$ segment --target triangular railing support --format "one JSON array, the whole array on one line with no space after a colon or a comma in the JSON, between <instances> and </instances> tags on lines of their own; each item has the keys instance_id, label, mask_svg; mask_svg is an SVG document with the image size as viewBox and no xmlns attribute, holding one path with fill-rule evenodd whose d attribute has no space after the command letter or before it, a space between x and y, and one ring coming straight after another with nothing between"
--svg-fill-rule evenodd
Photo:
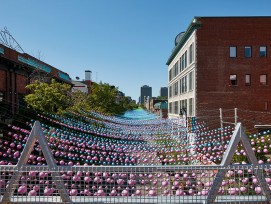
<instances>
[{"instance_id":1,"label":"triangular railing support","mask_svg":"<svg viewBox=\"0 0 271 204\"><path fill-rule=\"evenodd\" d=\"M250 163L255 166L257 166L258 162L253 150L247 137L243 127L242 127L241 123L237 123L235 130L228 145L227 149L224 155L221 163L220 166L225 168L220 168L214 179L213 184L208 194L207 201L208 204L210 203L214 203L217 196L218 192L227 171L225 167L229 166L233 156L237 148L239 141L242 145ZM255 171L255 175L259 182L259 184L269 203L271 203L270 200L270 194L271 192L268 185L265 180L263 176L260 171Z\"/></svg>"},{"instance_id":2,"label":"triangular railing support","mask_svg":"<svg viewBox=\"0 0 271 204\"><path fill-rule=\"evenodd\" d=\"M64 185L63 181L60 176L57 166L54 160L54 158L49 147L44 134L42 130L41 125L39 121L36 121L32 129L28 139L22 152L11 179L9 184L3 196L1 204L2 203L10 203L11 197L13 196L14 192L17 187L18 186L20 177L21 177L22 171L23 166L26 165L26 164L37 139L46 161L48 165L48 169L51 173L56 185L56 187L59 193L63 203L72 203L71 199L70 198Z\"/></svg>"}]
</instances>

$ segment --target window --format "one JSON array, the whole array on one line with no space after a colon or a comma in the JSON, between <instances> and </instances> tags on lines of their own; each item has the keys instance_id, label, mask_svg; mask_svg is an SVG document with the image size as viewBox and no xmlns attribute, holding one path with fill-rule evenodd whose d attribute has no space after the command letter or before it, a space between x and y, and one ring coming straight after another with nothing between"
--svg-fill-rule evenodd
<instances>
[{"instance_id":1,"label":"window","mask_svg":"<svg viewBox=\"0 0 271 204\"><path fill-rule=\"evenodd\" d=\"M178 101L175 101L174 104L174 114L178 114Z\"/></svg>"},{"instance_id":2,"label":"window","mask_svg":"<svg viewBox=\"0 0 271 204\"><path fill-rule=\"evenodd\" d=\"M4 95L1 91L0 93L0 102L3 102L4 98Z\"/></svg>"},{"instance_id":3,"label":"window","mask_svg":"<svg viewBox=\"0 0 271 204\"><path fill-rule=\"evenodd\" d=\"M179 71L178 62L176 62L174 66L174 77L176 77L178 75Z\"/></svg>"},{"instance_id":4,"label":"window","mask_svg":"<svg viewBox=\"0 0 271 204\"><path fill-rule=\"evenodd\" d=\"M189 98L189 115L192 116L194 115L194 99L193 98Z\"/></svg>"},{"instance_id":5,"label":"window","mask_svg":"<svg viewBox=\"0 0 271 204\"><path fill-rule=\"evenodd\" d=\"M178 94L178 81L176 81L174 85L174 96L177 96Z\"/></svg>"},{"instance_id":6,"label":"window","mask_svg":"<svg viewBox=\"0 0 271 204\"><path fill-rule=\"evenodd\" d=\"M233 47L230 47L230 56L231 58L235 58L237 55L237 48L235 46L231 46Z\"/></svg>"},{"instance_id":7,"label":"window","mask_svg":"<svg viewBox=\"0 0 271 204\"><path fill-rule=\"evenodd\" d=\"M266 57L267 55L267 47L265 46L261 46L260 49L260 57Z\"/></svg>"},{"instance_id":8,"label":"window","mask_svg":"<svg viewBox=\"0 0 271 204\"><path fill-rule=\"evenodd\" d=\"M173 97L172 96L172 86L170 86L169 89L169 98Z\"/></svg>"},{"instance_id":9,"label":"window","mask_svg":"<svg viewBox=\"0 0 271 204\"><path fill-rule=\"evenodd\" d=\"M5 101L5 93L4 92L0 92L0 115L6 113L7 109Z\"/></svg>"},{"instance_id":10,"label":"window","mask_svg":"<svg viewBox=\"0 0 271 204\"><path fill-rule=\"evenodd\" d=\"M181 80L181 92L182 94L187 92L187 76L184 76Z\"/></svg>"},{"instance_id":11,"label":"window","mask_svg":"<svg viewBox=\"0 0 271 204\"><path fill-rule=\"evenodd\" d=\"M172 113L172 102L170 102L169 105L169 113Z\"/></svg>"},{"instance_id":12,"label":"window","mask_svg":"<svg viewBox=\"0 0 271 204\"><path fill-rule=\"evenodd\" d=\"M194 60L194 43L192 43L189 48L189 64L191 64Z\"/></svg>"},{"instance_id":13,"label":"window","mask_svg":"<svg viewBox=\"0 0 271 204\"><path fill-rule=\"evenodd\" d=\"M189 91L192 91L193 89L193 82L194 84L193 75L193 71L189 73Z\"/></svg>"},{"instance_id":14,"label":"window","mask_svg":"<svg viewBox=\"0 0 271 204\"><path fill-rule=\"evenodd\" d=\"M233 85L237 85L237 75L230 75L230 84Z\"/></svg>"},{"instance_id":15,"label":"window","mask_svg":"<svg viewBox=\"0 0 271 204\"><path fill-rule=\"evenodd\" d=\"M187 99L183 100L181 100L180 103L180 110L184 110L186 115L187 113Z\"/></svg>"},{"instance_id":16,"label":"window","mask_svg":"<svg viewBox=\"0 0 271 204\"><path fill-rule=\"evenodd\" d=\"M184 66L185 64L184 68L188 67L187 66L187 51L185 51L184 57L185 55Z\"/></svg>"},{"instance_id":17,"label":"window","mask_svg":"<svg viewBox=\"0 0 271 204\"><path fill-rule=\"evenodd\" d=\"M260 75L260 84L263 85L267 85L267 75Z\"/></svg>"},{"instance_id":18,"label":"window","mask_svg":"<svg viewBox=\"0 0 271 204\"><path fill-rule=\"evenodd\" d=\"M250 58L252 55L252 50L251 46L245 46L245 56L246 58Z\"/></svg>"},{"instance_id":19,"label":"window","mask_svg":"<svg viewBox=\"0 0 271 204\"><path fill-rule=\"evenodd\" d=\"M170 69L169 72L169 81L173 80L172 79L172 69Z\"/></svg>"},{"instance_id":20,"label":"window","mask_svg":"<svg viewBox=\"0 0 271 204\"><path fill-rule=\"evenodd\" d=\"M187 51L184 51L186 52L182 55L180 61L181 59L181 71L183 71L187 66Z\"/></svg>"},{"instance_id":21,"label":"window","mask_svg":"<svg viewBox=\"0 0 271 204\"><path fill-rule=\"evenodd\" d=\"M245 84L246 86L250 86L251 84L251 75L250 74L246 74L245 77Z\"/></svg>"}]
</instances>

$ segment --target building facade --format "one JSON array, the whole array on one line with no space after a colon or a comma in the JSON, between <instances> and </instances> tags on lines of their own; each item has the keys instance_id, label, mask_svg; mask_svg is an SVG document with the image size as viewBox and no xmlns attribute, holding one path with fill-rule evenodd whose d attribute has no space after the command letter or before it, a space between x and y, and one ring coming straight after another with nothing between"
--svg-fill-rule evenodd
<instances>
[{"instance_id":1,"label":"building facade","mask_svg":"<svg viewBox=\"0 0 271 204\"><path fill-rule=\"evenodd\" d=\"M160 96L163 97L168 97L168 87L161 87L160 90Z\"/></svg>"},{"instance_id":2,"label":"building facade","mask_svg":"<svg viewBox=\"0 0 271 204\"><path fill-rule=\"evenodd\" d=\"M152 87L148 86L149 85L145 85L141 87L140 98L140 104L145 104L143 103L147 100L148 96L150 100L152 97Z\"/></svg>"},{"instance_id":3,"label":"building facade","mask_svg":"<svg viewBox=\"0 0 271 204\"><path fill-rule=\"evenodd\" d=\"M176 38L178 41L166 64L168 65L169 111L169 117L177 117L181 109L185 109L188 116L204 116L204 111L208 110L229 109L237 108L243 110L270 112L271 108L271 55L269 51L271 48L271 17L195 17L185 32L180 37Z\"/></svg>"},{"instance_id":4,"label":"building facade","mask_svg":"<svg viewBox=\"0 0 271 204\"><path fill-rule=\"evenodd\" d=\"M18 112L21 106L24 106L24 96L29 93L25 87L29 84L34 80L38 80L44 82L49 82L53 78L60 82L66 83L72 85L71 80L68 74L57 69L50 65L45 63L26 53L21 53L17 51L0 44L0 120L12 118L14 114Z\"/></svg>"},{"instance_id":5,"label":"building facade","mask_svg":"<svg viewBox=\"0 0 271 204\"><path fill-rule=\"evenodd\" d=\"M91 76L92 72L89 70L85 70L85 79L82 81L78 81L72 80L72 84L73 84L72 90L73 92L80 91L84 93L91 94L91 89L92 81Z\"/></svg>"}]
</instances>

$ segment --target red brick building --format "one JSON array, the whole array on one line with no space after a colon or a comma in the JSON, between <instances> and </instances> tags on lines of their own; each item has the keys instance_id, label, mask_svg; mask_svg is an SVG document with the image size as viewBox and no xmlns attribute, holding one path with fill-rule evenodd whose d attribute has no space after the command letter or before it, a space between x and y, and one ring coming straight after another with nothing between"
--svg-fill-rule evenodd
<instances>
[{"instance_id":1,"label":"red brick building","mask_svg":"<svg viewBox=\"0 0 271 204\"><path fill-rule=\"evenodd\" d=\"M27 93L25 86L30 83L31 80L37 79L43 81L50 81L52 77L61 82L71 84L71 79L68 74L61 71L37 59L36 58L25 53L21 53L0 44L0 119L4 119L11 118L19 109L20 105L24 104L23 98Z\"/></svg>"},{"instance_id":2,"label":"red brick building","mask_svg":"<svg viewBox=\"0 0 271 204\"><path fill-rule=\"evenodd\" d=\"M186 31L179 34L175 40L175 47L167 62L169 77L168 85L169 95L169 117L177 117L179 113L180 109L184 108L189 116L206 117L209 111L216 111L219 117L219 108L226 110L232 109L232 118L234 108L238 108L238 114L239 120L250 122L250 125L271 122L268 117L271 109L271 23L271 17L195 17Z\"/></svg>"}]
</instances>

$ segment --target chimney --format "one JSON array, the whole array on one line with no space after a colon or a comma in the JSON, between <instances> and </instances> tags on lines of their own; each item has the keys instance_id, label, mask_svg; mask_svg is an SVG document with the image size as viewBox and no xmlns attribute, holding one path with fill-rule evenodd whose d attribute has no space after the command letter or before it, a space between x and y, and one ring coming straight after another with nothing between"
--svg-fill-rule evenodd
<instances>
[{"instance_id":1,"label":"chimney","mask_svg":"<svg viewBox=\"0 0 271 204\"><path fill-rule=\"evenodd\" d=\"M91 81L92 83L91 78L91 74L93 73L89 70L85 70L85 80L86 84L88 87L88 93L91 94Z\"/></svg>"}]
</instances>

